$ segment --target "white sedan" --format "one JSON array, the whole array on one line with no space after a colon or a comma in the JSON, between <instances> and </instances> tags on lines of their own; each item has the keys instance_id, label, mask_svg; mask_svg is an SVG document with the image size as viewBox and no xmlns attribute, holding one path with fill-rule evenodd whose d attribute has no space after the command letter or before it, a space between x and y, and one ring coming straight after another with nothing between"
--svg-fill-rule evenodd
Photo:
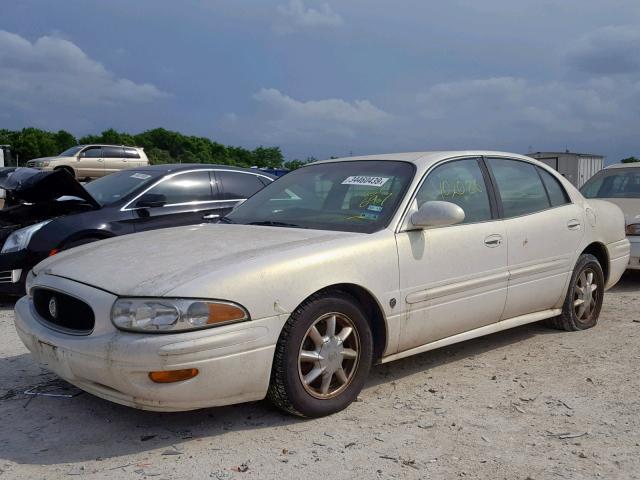
<instances>
[{"instance_id":1,"label":"white sedan","mask_svg":"<svg viewBox=\"0 0 640 480\"><path fill-rule=\"evenodd\" d=\"M550 326L570 331L592 328L598 320L605 290L617 282L627 266L630 251L621 210L610 202L586 199L556 172L528 157L498 152L464 151L375 155L318 162L287 174L246 201L218 224L175 228L120 237L62 252L36 266L27 281L28 295L16 303L16 326L21 339L40 363L75 385L102 398L141 409L164 411L186 410L269 398L278 406L295 415L314 417L330 414L348 406L362 389L372 364L386 362L527 323L546 320Z\"/></svg>"}]
</instances>

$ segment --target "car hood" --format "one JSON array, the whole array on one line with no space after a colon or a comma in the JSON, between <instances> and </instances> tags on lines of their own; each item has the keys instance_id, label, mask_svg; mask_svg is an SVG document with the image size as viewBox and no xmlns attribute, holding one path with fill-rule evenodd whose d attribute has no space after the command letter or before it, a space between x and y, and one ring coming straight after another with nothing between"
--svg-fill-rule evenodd
<instances>
[{"instance_id":1,"label":"car hood","mask_svg":"<svg viewBox=\"0 0 640 480\"><path fill-rule=\"evenodd\" d=\"M319 251L323 244L363 234L305 229L245 225L209 224L158 230L123 236L78 247L49 258L34 267L34 274L45 273L74 280L120 295L143 296L160 296L203 275L232 270L239 271L244 264L258 262L268 257L291 260L292 256Z\"/></svg>"},{"instance_id":2,"label":"car hood","mask_svg":"<svg viewBox=\"0 0 640 480\"><path fill-rule=\"evenodd\" d=\"M80 198L96 208L101 208L96 200L68 173L63 170L45 171L31 168L15 167L0 169L0 188L9 192L14 199L29 203L43 203L50 202L62 196L72 196Z\"/></svg>"}]
</instances>

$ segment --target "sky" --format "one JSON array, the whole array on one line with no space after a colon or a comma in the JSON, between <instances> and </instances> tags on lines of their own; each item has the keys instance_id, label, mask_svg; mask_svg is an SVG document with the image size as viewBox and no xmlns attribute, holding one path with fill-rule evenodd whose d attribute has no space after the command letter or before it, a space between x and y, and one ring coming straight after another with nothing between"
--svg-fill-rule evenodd
<instances>
[{"instance_id":1,"label":"sky","mask_svg":"<svg viewBox=\"0 0 640 480\"><path fill-rule=\"evenodd\" d=\"M157 127L205 136L222 143L247 147L280 145L287 159L446 149L487 149L519 152L569 150L606 155L609 163L640 152L640 2L636 0L398 0L393 2L378 0L108 0L22 0L4 1L0 9L0 128L18 129L29 126L51 130L66 129L78 136L111 128L134 133Z\"/></svg>"}]
</instances>

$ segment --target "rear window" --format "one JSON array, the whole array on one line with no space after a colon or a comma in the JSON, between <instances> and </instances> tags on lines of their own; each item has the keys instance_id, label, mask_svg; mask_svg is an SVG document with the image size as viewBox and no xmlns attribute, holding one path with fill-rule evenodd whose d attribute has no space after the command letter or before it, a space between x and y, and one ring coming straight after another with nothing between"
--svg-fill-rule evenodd
<instances>
[{"instance_id":1,"label":"rear window","mask_svg":"<svg viewBox=\"0 0 640 480\"><path fill-rule=\"evenodd\" d=\"M590 179L581 189L581 193L587 198L640 198L640 168L633 167L631 168L620 168L604 170L600 172Z\"/></svg>"}]
</instances>

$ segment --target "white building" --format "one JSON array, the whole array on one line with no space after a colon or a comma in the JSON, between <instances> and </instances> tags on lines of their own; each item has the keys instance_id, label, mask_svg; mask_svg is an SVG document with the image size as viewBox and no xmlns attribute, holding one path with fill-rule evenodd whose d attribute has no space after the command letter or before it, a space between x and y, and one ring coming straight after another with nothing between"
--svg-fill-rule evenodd
<instances>
[{"instance_id":1,"label":"white building","mask_svg":"<svg viewBox=\"0 0 640 480\"><path fill-rule=\"evenodd\" d=\"M575 153L567 151L563 152L540 152L528 153L527 156L534 158L548 165L556 170L570 181L574 185L579 188L590 178L596 173L604 168L604 156L595 154Z\"/></svg>"}]
</instances>

